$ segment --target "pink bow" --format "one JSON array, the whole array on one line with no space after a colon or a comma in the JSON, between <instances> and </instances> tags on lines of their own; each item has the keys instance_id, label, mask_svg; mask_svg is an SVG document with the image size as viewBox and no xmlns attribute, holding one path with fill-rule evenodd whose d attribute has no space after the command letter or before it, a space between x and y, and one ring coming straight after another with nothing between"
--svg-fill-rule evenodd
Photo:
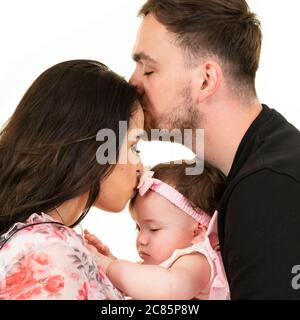
<instances>
[{"instance_id":1,"label":"pink bow","mask_svg":"<svg viewBox=\"0 0 300 320\"><path fill-rule=\"evenodd\" d=\"M188 199L171 186L158 179L152 178L154 171L146 171L141 177L140 182L137 188L139 189L139 194L142 196L149 190L155 191L175 205L180 209L189 215L197 221L203 225L207 227L210 221L211 217L205 212L199 208L193 208L190 203Z\"/></svg>"},{"instance_id":2,"label":"pink bow","mask_svg":"<svg viewBox=\"0 0 300 320\"><path fill-rule=\"evenodd\" d=\"M204 243L208 254L210 258L213 263L214 271L214 277L211 284L210 289L209 296L209 300L230 300L230 294L229 287L224 268L220 251L216 251L215 247L218 243L218 229L217 227L218 213L219 212L215 211L208 226L208 228L205 237Z\"/></svg>"}]
</instances>

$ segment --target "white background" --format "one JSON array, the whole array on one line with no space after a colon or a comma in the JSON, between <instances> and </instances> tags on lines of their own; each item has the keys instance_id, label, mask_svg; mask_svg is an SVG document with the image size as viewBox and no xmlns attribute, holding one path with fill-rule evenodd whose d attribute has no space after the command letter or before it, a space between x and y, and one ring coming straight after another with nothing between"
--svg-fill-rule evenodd
<instances>
[{"instance_id":1,"label":"white background","mask_svg":"<svg viewBox=\"0 0 300 320\"><path fill-rule=\"evenodd\" d=\"M0 1L0 127L10 117L25 91L40 73L52 65L65 60L81 58L100 60L118 73L129 78L134 68L134 64L131 60L131 52L139 22L137 11L144 1L140 0L25 0ZM299 89L300 59L299 35L300 27L299 14L300 4L299 0L248 0L250 7L258 16L261 21L264 35L260 67L257 77L257 89L260 100L282 113L292 123L300 129L300 116L298 96ZM115 255L135 261L138 257L135 250L135 226L127 211L117 214L105 213L93 208L82 225L98 235L111 249ZM162 147L156 143L149 145L144 144L140 147L145 165L149 165L173 159L192 158L192 153L180 146Z\"/></svg>"}]
</instances>

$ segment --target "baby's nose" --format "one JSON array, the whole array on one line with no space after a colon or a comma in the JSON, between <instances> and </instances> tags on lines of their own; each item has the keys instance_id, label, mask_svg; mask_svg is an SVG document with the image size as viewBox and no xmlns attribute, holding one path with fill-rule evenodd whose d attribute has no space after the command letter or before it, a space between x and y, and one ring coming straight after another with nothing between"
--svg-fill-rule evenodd
<instances>
[{"instance_id":1,"label":"baby's nose","mask_svg":"<svg viewBox=\"0 0 300 320\"><path fill-rule=\"evenodd\" d=\"M148 244L148 240L147 236L141 234L139 235L137 240L139 245L143 245L144 246Z\"/></svg>"}]
</instances>

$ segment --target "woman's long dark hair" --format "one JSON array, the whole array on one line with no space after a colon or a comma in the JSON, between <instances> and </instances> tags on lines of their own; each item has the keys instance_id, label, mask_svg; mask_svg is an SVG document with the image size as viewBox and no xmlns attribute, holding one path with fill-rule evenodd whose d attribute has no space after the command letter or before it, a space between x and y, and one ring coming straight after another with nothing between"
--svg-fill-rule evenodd
<instances>
[{"instance_id":1,"label":"woman's long dark hair","mask_svg":"<svg viewBox=\"0 0 300 320\"><path fill-rule=\"evenodd\" d=\"M113 130L117 136L116 159L122 141L118 141L119 133L119 121L129 121L137 106L137 91L123 79L99 62L88 60L74 60L60 63L43 72L33 83L20 102L14 113L0 133L0 234L16 222L25 220L33 213L47 212L67 201L84 193L89 192L88 200L83 214L75 224L82 220L99 195L101 184L101 180L111 172L114 166L110 164L98 164L96 157L96 152L102 142L96 141L97 132L101 129L107 128Z\"/></svg>"}]
</instances>

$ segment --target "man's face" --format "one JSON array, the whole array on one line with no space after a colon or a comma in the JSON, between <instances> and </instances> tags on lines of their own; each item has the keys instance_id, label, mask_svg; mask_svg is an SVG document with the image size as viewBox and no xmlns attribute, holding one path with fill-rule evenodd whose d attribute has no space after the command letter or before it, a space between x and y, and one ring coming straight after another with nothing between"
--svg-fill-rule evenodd
<instances>
[{"instance_id":1,"label":"man's face","mask_svg":"<svg viewBox=\"0 0 300 320\"><path fill-rule=\"evenodd\" d=\"M145 129L149 136L151 128L166 129L171 130L175 128L183 130L184 128L193 129L198 127L201 117L195 102L197 97L193 97L192 86L194 70L186 65L187 61L182 49L175 44L175 36L171 33L160 23L156 19L152 14L148 14L142 21L137 37L133 52L133 58L136 62L136 68L132 76L130 81L133 85L137 86L141 95L141 103L145 113Z\"/></svg>"}]
</instances>

